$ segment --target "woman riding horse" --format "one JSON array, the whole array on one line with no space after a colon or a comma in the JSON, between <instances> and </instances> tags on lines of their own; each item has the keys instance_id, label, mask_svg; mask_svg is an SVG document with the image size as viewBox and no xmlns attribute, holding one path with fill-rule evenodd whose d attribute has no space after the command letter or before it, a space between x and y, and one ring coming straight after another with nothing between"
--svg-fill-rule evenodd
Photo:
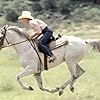
<instances>
[{"instance_id":1,"label":"woman riding horse","mask_svg":"<svg viewBox=\"0 0 100 100\"><path fill-rule=\"evenodd\" d=\"M49 57L50 61L50 62L54 62L54 61L56 58L53 54L48 46L48 44L50 40L53 35L53 31L52 30L46 23L41 20L37 19L35 19L31 16L31 12L27 11L22 11L22 15L18 17L18 21L19 20L24 24L31 26L35 31L36 33L33 35L32 36L30 39L34 39L32 38L36 39L41 35L39 34L43 34L43 35L39 40L38 46L42 51L43 52Z\"/></svg>"}]
</instances>

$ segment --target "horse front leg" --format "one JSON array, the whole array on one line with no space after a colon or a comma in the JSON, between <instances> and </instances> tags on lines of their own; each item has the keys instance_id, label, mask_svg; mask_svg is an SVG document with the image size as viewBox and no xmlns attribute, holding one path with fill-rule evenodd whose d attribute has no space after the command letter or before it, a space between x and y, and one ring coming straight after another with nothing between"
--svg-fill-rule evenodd
<instances>
[{"instance_id":1,"label":"horse front leg","mask_svg":"<svg viewBox=\"0 0 100 100\"><path fill-rule=\"evenodd\" d=\"M34 75L37 82L39 88L43 91L49 92L50 93L54 93L58 91L59 89L58 88L54 89L50 89L52 90L44 88L43 85L41 74L42 73L39 73Z\"/></svg>"},{"instance_id":2,"label":"horse front leg","mask_svg":"<svg viewBox=\"0 0 100 100\"><path fill-rule=\"evenodd\" d=\"M25 76L32 74L33 74L33 70L28 67L27 67L17 75L16 78L21 87L25 90L32 90L34 89L30 86L26 86L25 83L24 85L20 79Z\"/></svg>"}]
</instances>

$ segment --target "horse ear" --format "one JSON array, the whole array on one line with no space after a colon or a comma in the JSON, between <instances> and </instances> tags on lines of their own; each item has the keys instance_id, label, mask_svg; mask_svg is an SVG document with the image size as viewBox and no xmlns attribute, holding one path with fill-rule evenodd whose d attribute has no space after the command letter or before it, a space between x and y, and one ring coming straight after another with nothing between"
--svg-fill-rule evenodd
<instances>
[{"instance_id":1,"label":"horse ear","mask_svg":"<svg viewBox=\"0 0 100 100\"><path fill-rule=\"evenodd\" d=\"M5 32L9 26L7 25L6 25L1 28L0 26L0 28L2 32L2 34L5 34Z\"/></svg>"},{"instance_id":2,"label":"horse ear","mask_svg":"<svg viewBox=\"0 0 100 100\"><path fill-rule=\"evenodd\" d=\"M4 28L0 27L0 29L3 33L4 32Z\"/></svg>"},{"instance_id":3,"label":"horse ear","mask_svg":"<svg viewBox=\"0 0 100 100\"><path fill-rule=\"evenodd\" d=\"M6 25L2 27L2 28L6 30L9 26L10 25Z\"/></svg>"}]
</instances>

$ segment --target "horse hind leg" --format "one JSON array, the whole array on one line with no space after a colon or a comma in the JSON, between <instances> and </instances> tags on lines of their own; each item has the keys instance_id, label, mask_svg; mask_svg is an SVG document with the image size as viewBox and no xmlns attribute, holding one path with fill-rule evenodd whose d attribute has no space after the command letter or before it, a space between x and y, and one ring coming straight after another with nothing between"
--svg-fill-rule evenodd
<instances>
[{"instance_id":1,"label":"horse hind leg","mask_svg":"<svg viewBox=\"0 0 100 100\"><path fill-rule=\"evenodd\" d=\"M60 97L63 93L63 91L67 86L68 85L72 83L75 77L76 78L78 75L76 65L77 64L70 62L72 63L67 63L69 70L71 74L71 78L62 84L61 87L58 87L59 95ZM57 89L57 88L56 87L56 89Z\"/></svg>"},{"instance_id":2,"label":"horse hind leg","mask_svg":"<svg viewBox=\"0 0 100 100\"><path fill-rule=\"evenodd\" d=\"M60 91L59 91L59 95L62 95L63 91L67 86L67 85L71 84L71 83L73 80L73 76L76 77L78 76L76 66L76 64L75 64L71 62L72 63L67 63L67 61L66 61L68 68L71 74L71 78L62 84L59 90L62 90Z\"/></svg>"},{"instance_id":3,"label":"horse hind leg","mask_svg":"<svg viewBox=\"0 0 100 100\"><path fill-rule=\"evenodd\" d=\"M76 67L78 72L78 76L76 77L73 76L73 79L71 83L70 84L70 91L73 92L74 92L74 87L73 86L76 80L84 73L86 72L77 64Z\"/></svg>"},{"instance_id":4,"label":"horse hind leg","mask_svg":"<svg viewBox=\"0 0 100 100\"><path fill-rule=\"evenodd\" d=\"M78 64L71 62L67 62L67 59L66 62L69 70L71 74L71 78L62 85L61 84L60 90L63 90L58 92L62 94L62 92L66 87L66 86L70 84L71 86L70 85L70 89L73 93L74 89L73 84L74 84L79 75L78 71L79 69L79 67L78 69L76 65Z\"/></svg>"}]
</instances>

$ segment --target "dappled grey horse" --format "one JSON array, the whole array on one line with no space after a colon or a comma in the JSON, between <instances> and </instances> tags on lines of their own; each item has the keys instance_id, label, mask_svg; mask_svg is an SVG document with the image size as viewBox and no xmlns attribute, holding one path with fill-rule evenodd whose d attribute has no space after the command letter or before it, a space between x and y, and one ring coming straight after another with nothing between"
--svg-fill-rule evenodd
<instances>
[{"instance_id":1,"label":"dappled grey horse","mask_svg":"<svg viewBox=\"0 0 100 100\"><path fill-rule=\"evenodd\" d=\"M42 79L41 74L42 71L44 71L44 66L43 68L44 63L43 58L44 58L43 53L39 52L39 55L42 62L42 65L41 63L38 56L36 52L36 50L34 50L32 46L31 41L28 41L26 37L26 33L24 32L23 32L22 28L21 28L14 26L5 26L1 28L0 29L0 47L1 49L5 47L12 46L13 46L17 53L19 57L21 63L24 68L17 76L17 80L22 88L26 90L32 90L34 89L30 86L26 86L20 79L25 76L32 74L34 74L35 78L37 81L39 87L42 91L46 91L52 93L54 93L58 91L60 96L63 92L63 91L67 85L70 85L70 89L73 93L74 89L73 84L75 83L76 79L78 79L84 72L84 71L78 64L83 58L86 54L88 50L87 48L89 44L91 46L93 50L98 50L100 52L100 44L98 40L83 40L77 37L73 36L66 36L65 34L65 38L69 43L70 44L66 44L56 49L52 50L53 53L56 57L56 61L55 59L54 63L49 63L48 61L48 69L55 67L65 61L68 67L71 74L71 78L59 87L57 87L53 89L47 89L43 87ZM17 30L19 31L14 31Z\"/></svg>"}]
</instances>

